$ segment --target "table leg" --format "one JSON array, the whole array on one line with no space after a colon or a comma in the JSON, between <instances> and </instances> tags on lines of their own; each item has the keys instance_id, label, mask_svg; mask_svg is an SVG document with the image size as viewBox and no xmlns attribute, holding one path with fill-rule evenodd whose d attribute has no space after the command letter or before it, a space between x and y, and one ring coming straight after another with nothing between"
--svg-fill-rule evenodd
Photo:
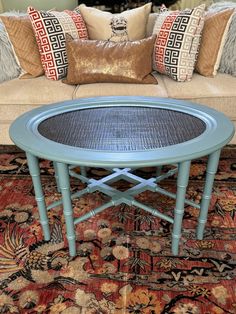
<instances>
[{"instance_id":1,"label":"table leg","mask_svg":"<svg viewBox=\"0 0 236 314\"><path fill-rule=\"evenodd\" d=\"M85 166L80 166L80 172L82 176L87 177L87 170Z\"/></svg>"},{"instance_id":2,"label":"table leg","mask_svg":"<svg viewBox=\"0 0 236 314\"><path fill-rule=\"evenodd\" d=\"M47 210L41 182L40 175L40 171L38 158L33 155L29 153L26 153L28 164L29 169L32 179L34 187L35 195L35 199L36 199L40 217L40 222L42 226L44 237L46 241L50 240L50 231L47 213Z\"/></svg>"},{"instance_id":3,"label":"table leg","mask_svg":"<svg viewBox=\"0 0 236 314\"><path fill-rule=\"evenodd\" d=\"M61 192L60 189L59 184L58 173L57 164L54 160L53 163L53 164L55 175L54 174L55 178L57 187L57 191L60 193Z\"/></svg>"},{"instance_id":4,"label":"table leg","mask_svg":"<svg viewBox=\"0 0 236 314\"><path fill-rule=\"evenodd\" d=\"M197 233L197 239L202 240L205 226L207 220L208 210L211 198L212 189L213 187L215 174L217 171L220 156L221 150L218 150L209 155L208 164L207 162L206 179L204 189L200 206L200 212L198 220Z\"/></svg>"},{"instance_id":5,"label":"table leg","mask_svg":"<svg viewBox=\"0 0 236 314\"><path fill-rule=\"evenodd\" d=\"M70 182L68 165L67 165L63 163L57 162L57 166L59 185L62 196L63 210L66 226L66 232L69 246L69 250L70 256L75 256L76 254L76 250L75 231L73 213L72 205L71 201Z\"/></svg>"},{"instance_id":6,"label":"table leg","mask_svg":"<svg viewBox=\"0 0 236 314\"><path fill-rule=\"evenodd\" d=\"M161 175L162 167L163 166L157 166L156 169L156 177L157 177Z\"/></svg>"},{"instance_id":7,"label":"table leg","mask_svg":"<svg viewBox=\"0 0 236 314\"><path fill-rule=\"evenodd\" d=\"M175 255L179 254L178 253L179 245L179 241L181 236L181 232L183 216L184 212L185 199L187 186L188 184L191 161L184 161L179 164L179 168L178 175L177 184L176 203L174 213L174 220L172 236L172 253Z\"/></svg>"}]
</instances>

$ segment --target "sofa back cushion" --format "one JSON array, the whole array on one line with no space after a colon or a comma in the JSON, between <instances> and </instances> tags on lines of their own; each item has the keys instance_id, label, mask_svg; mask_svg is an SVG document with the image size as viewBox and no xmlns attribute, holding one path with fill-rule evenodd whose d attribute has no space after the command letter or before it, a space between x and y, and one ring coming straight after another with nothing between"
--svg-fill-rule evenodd
<instances>
[{"instance_id":1,"label":"sofa back cushion","mask_svg":"<svg viewBox=\"0 0 236 314\"><path fill-rule=\"evenodd\" d=\"M146 29L146 37L150 37L152 35L154 26L157 18L158 18L159 14L157 13L150 13L148 19Z\"/></svg>"}]
</instances>

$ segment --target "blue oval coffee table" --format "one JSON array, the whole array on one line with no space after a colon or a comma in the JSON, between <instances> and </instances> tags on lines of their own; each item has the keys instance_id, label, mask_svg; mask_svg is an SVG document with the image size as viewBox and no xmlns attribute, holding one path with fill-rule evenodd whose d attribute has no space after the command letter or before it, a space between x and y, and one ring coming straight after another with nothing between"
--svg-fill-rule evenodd
<instances>
[{"instance_id":1,"label":"blue oval coffee table","mask_svg":"<svg viewBox=\"0 0 236 314\"><path fill-rule=\"evenodd\" d=\"M82 99L44 106L28 112L16 119L11 126L10 135L13 142L26 152L28 163L34 186L40 217L45 239L50 240L50 234L47 211L58 205L62 204L66 225L66 229L70 255L76 256L76 244L75 225L91 217L109 207L118 205L122 203L138 207L152 214L173 224L172 239L172 253L177 256L185 204L192 205L200 210L197 231L197 238L202 239L206 222L215 174L217 170L221 148L230 141L234 133L234 127L230 120L221 113L207 107L180 100L149 97L136 97L120 96L118 97L101 97ZM205 185L200 205L185 198L188 183L191 160L208 155ZM53 161L58 190L61 194L61 199L46 207L41 181L38 158L43 158ZM161 193L177 200L172 218L136 200L134 196L146 190ZM109 196L111 200L78 218L73 218L72 200L86 193L92 193L97 190ZM101 167L111 169L111 174L99 180L88 178L85 171L86 167ZM156 166L158 170L156 178L144 179L131 172L134 168ZM158 182L178 172L176 194L167 191L160 187ZM86 184L86 188L71 195L70 188L70 175L76 177ZM120 191L108 185L121 179L136 184L131 188L125 191ZM166 173L160 173L161 165L175 164L176 168ZM73 171L76 166L80 166L82 170L80 174Z\"/></svg>"}]
</instances>

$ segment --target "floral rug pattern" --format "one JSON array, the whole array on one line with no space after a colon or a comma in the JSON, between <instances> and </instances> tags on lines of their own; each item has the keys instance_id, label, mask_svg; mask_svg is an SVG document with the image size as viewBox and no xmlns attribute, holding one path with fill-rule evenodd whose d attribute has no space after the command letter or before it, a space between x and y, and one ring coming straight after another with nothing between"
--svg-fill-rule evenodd
<instances>
[{"instance_id":1,"label":"floral rug pattern","mask_svg":"<svg viewBox=\"0 0 236 314\"><path fill-rule=\"evenodd\" d=\"M52 236L51 241L45 242L43 238L31 179L29 175L25 155L13 146L0 146L0 313L21 313L34 314L38 313L119 314L211 314L236 313L236 159L236 146L229 146L223 150L218 171L216 177L204 240L196 240L195 233L198 210L190 206L185 207L183 230L178 258L171 254L171 224L155 217L137 208L124 205L109 208L96 216L76 226L78 256L69 258L67 243L65 237L65 227L61 206L56 207L48 213ZM205 159L200 159L192 163L190 181L187 196L200 203L205 171ZM173 215L174 201L157 193L145 192L138 196L138 200L169 215ZM56 190L51 163L42 159L41 164L42 179L47 205L61 196ZM102 193L94 193L74 200L73 205L75 216L77 217L100 205L107 199ZM162 182L161 186L170 191L175 192L175 177ZM89 175L98 178L107 172L102 169L90 169ZM154 168L137 170L144 178L154 174ZM83 185L72 178L71 185L73 190L83 189ZM126 189L130 184L121 181L116 184L121 189Z\"/></svg>"}]
</instances>

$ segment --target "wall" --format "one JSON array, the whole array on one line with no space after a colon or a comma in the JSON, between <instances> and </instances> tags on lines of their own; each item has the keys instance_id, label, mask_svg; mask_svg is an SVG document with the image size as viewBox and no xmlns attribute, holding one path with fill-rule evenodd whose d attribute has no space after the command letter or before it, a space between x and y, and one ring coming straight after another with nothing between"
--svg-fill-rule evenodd
<instances>
[{"instance_id":1,"label":"wall","mask_svg":"<svg viewBox=\"0 0 236 314\"><path fill-rule=\"evenodd\" d=\"M225 0L179 0L178 2L170 7L171 10L182 9L189 8L193 8L201 4L205 3L207 8L209 6L215 2L220 2ZM230 2L236 2L236 0L227 0ZM164 0L163 1L164 3Z\"/></svg>"},{"instance_id":2,"label":"wall","mask_svg":"<svg viewBox=\"0 0 236 314\"><path fill-rule=\"evenodd\" d=\"M24 11L28 8L27 7L31 5L37 9L43 9L47 10L53 8L55 8L59 10L68 9L74 9L77 5L77 0L49 0L51 1L45 0L0 0L0 12L2 11L17 10Z\"/></svg>"},{"instance_id":3,"label":"wall","mask_svg":"<svg viewBox=\"0 0 236 314\"><path fill-rule=\"evenodd\" d=\"M193 8L201 4L205 3L207 7L213 3L213 0L180 0L169 8L172 10L175 10L189 8Z\"/></svg>"},{"instance_id":4,"label":"wall","mask_svg":"<svg viewBox=\"0 0 236 314\"><path fill-rule=\"evenodd\" d=\"M48 9L55 8L59 10L68 9L74 9L77 5L78 2L75 0L49 0L51 1L45 0L0 0L0 13L4 11L13 10L13 9L18 10L24 11L30 5L31 5L38 9L43 9L47 10ZM179 0L178 5L179 8L192 7L199 4L200 3L208 3L212 1L215 2L223 1L221 0ZM236 2L236 0L229 0L235 2ZM80 1L81 4L84 1Z\"/></svg>"}]
</instances>

